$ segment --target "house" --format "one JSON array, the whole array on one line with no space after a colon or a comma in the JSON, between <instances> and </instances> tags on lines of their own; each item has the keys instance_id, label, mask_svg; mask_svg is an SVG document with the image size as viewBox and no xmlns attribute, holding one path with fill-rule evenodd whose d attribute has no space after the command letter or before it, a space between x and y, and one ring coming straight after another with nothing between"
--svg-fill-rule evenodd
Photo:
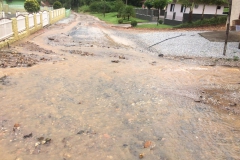
<instances>
[{"instance_id":1,"label":"house","mask_svg":"<svg viewBox=\"0 0 240 160\"><path fill-rule=\"evenodd\" d=\"M188 16L190 9L190 8L185 6L185 5L178 3L169 3L167 6L165 14L164 22L165 24L176 25L183 23L188 21ZM214 16L215 16L215 14L219 15L223 15L224 7L225 6L209 5L205 5L204 13L204 17L206 18L210 18ZM203 4L195 4L193 8L193 16L192 14L193 21L196 20L201 19L204 6Z\"/></svg>"},{"instance_id":2,"label":"house","mask_svg":"<svg viewBox=\"0 0 240 160\"><path fill-rule=\"evenodd\" d=\"M236 25L240 25L240 0L232 0L232 9L231 14L230 25L232 30L235 30L236 26Z\"/></svg>"}]
</instances>

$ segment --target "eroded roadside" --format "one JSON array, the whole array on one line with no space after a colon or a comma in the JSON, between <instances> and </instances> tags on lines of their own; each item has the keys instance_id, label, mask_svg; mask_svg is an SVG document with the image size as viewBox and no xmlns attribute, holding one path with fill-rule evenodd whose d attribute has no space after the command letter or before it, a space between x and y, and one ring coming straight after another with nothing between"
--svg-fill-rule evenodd
<instances>
[{"instance_id":1,"label":"eroded roadside","mask_svg":"<svg viewBox=\"0 0 240 160\"><path fill-rule=\"evenodd\" d=\"M134 43L128 39L131 35L124 36L125 32L111 30L93 17L84 15L76 15L76 19L70 24L57 24L46 29L40 34L35 34L11 47L12 53L5 53L12 55L19 53L29 55L34 54L35 65L17 65L11 68L12 64L0 69L1 73L0 86L1 109L0 118L2 126L0 134L0 153L4 159L55 159L102 159L217 159L239 159L240 155L238 151L240 144L239 130L240 126L239 111L239 93L240 71L238 67L224 67L216 65L203 65L195 59L180 58L173 60L166 57L157 57L147 53L151 52L140 48L139 44ZM217 108L228 110L223 112ZM47 59L44 63L41 58ZM207 64L211 64L204 60L202 61Z\"/></svg>"}]
</instances>

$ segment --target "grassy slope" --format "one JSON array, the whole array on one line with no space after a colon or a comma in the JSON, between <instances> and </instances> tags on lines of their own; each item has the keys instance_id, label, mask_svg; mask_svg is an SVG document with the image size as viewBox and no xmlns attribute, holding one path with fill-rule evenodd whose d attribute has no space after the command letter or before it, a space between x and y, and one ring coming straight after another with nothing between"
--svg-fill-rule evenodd
<instances>
[{"instance_id":1,"label":"grassy slope","mask_svg":"<svg viewBox=\"0 0 240 160\"><path fill-rule=\"evenodd\" d=\"M117 18L117 12L113 12L109 13L106 13L104 18L103 13L90 13L90 14L99 18L99 19L104 21L108 23L114 24L118 24L118 19L120 18ZM138 23L147 22L149 21L145 20L144 20L136 18L130 17L129 21L128 22L126 18L123 22L125 24L130 24L132 20L136 20Z\"/></svg>"},{"instance_id":2,"label":"grassy slope","mask_svg":"<svg viewBox=\"0 0 240 160\"><path fill-rule=\"evenodd\" d=\"M157 29L163 29L172 28L172 26L162 24L158 24L157 26L157 22L156 24L147 24L137 25L136 28L142 28Z\"/></svg>"}]
</instances>

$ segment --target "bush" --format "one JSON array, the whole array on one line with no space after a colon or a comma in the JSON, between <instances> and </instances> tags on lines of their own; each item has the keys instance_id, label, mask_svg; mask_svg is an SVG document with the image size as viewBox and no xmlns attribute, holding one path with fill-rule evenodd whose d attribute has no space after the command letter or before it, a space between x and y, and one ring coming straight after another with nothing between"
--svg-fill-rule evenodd
<instances>
[{"instance_id":1,"label":"bush","mask_svg":"<svg viewBox=\"0 0 240 160\"><path fill-rule=\"evenodd\" d=\"M89 6L85 5L84 5L79 8L80 12L90 12L90 10Z\"/></svg>"},{"instance_id":2,"label":"bush","mask_svg":"<svg viewBox=\"0 0 240 160\"><path fill-rule=\"evenodd\" d=\"M56 9L62 8L62 6L61 2L57 1L53 3L53 8Z\"/></svg>"},{"instance_id":3,"label":"bush","mask_svg":"<svg viewBox=\"0 0 240 160\"><path fill-rule=\"evenodd\" d=\"M161 24L163 23L163 20L159 19L161 20L158 20L158 23Z\"/></svg>"},{"instance_id":4,"label":"bush","mask_svg":"<svg viewBox=\"0 0 240 160\"><path fill-rule=\"evenodd\" d=\"M208 19L198 20L191 23L184 23L173 27L176 28L186 28L197 27L210 26L214 25L225 24L227 20L227 16L223 16L219 17L215 17Z\"/></svg>"},{"instance_id":5,"label":"bush","mask_svg":"<svg viewBox=\"0 0 240 160\"><path fill-rule=\"evenodd\" d=\"M122 19L118 19L118 23L121 24L123 23L123 19L121 18Z\"/></svg>"},{"instance_id":6,"label":"bush","mask_svg":"<svg viewBox=\"0 0 240 160\"><path fill-rule=\"evenodd\" d=\"M137 21L136 20L132 20L131 23L132 28L133 27L137 26Z\"/></svg>"},{"instance_id":7,"label":"bush","mask_svg":"<svg viewBox=\"0 0 240 160\"><path fill-rule=\"evenodd\" d=\"M26 0L24 4L24 7L26 11L30 13L37 12L40 10L40 6L39 3L35 0Z\"/></svg>"}]
</instances>

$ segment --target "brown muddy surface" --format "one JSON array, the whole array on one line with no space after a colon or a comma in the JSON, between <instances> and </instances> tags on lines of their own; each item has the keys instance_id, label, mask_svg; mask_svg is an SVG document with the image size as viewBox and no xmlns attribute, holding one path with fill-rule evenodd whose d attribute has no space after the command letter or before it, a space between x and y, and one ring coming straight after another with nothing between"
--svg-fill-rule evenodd
<instances>
[{"instance_id":1,"label":"brown muddy surface","mask_svg":"<svg viewBox=\"0 0 240 160\"><path fill-rule=\"evenodd\" d=\"M26 57L31 54L35 55L36 64L28 67L0 68L0 122L1 126L0 135L0 160L40 160L44 159L59 160L101 160L114 159L124 160L145 159L149 160L182 159L240 159L240 120L239 116L240 94L240 67L230 67L214 65L203 65L196 60L192 61L188 60L160 58L134 49L138 44L112 33L119 32L125 34L123 30L112 29L91 16L83 15L76 15L75 21L67 25L63 24L57 24L44 29L41 33L37 33L15 44L9 49L5 48L5 54L13 55L17 52ZM43 62L37 59L44 58L49 60Z\"/></svg>"}]
</instances>

